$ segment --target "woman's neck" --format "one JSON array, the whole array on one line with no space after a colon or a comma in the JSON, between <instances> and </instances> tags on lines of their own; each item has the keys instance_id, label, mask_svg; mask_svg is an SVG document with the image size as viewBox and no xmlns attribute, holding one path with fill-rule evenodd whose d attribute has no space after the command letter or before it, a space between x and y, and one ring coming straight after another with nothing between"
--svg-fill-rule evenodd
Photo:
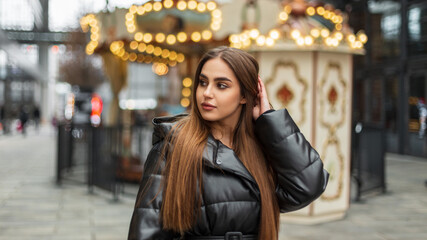
<instances>
[{"instance_id":1,"label":"woman's neck","mask_svg":"<svg viewBox=\"0 0 427 240\"><path fill-rule=\"evenodd\" d=\"M233 137L234 129L234 125L233 127L225 125L221 125L220 123L216 123L212 125L211 126L211 132L214 138L221 141L223 144L230 148L232 148Z\"/></svg>"}]
</instances>

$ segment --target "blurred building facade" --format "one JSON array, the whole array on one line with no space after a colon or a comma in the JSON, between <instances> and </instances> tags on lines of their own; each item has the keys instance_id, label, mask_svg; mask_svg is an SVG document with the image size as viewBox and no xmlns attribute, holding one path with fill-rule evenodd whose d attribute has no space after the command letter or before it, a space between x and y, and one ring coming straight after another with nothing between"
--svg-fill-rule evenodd
<instances>
[{"instance_id":1,"label":"blurred building facade","mask_svg":"<svg viewBox=\"0 0 427 240\"><path fill-rule=\"evenodd\" d=\"M427 2L420 0L329 0L324 1L332 4L338 9L349 14L349 22L355 33L362 28L368 37L364 55L354 56L353 97L353 124L359 123L377 126L384 129L386 141L386 151L427 157L427 140L419 136L420 122L418 104L427 98L427 24ZM71 32L81 32L78 19L89 12L97 12L118 7L129 8L131 4L141 4L147 1L107 1L101 0L77 1L73 4L58 0L40 0L36 1L18 0L12 1L0 0L0 106L6 106L6 117L15 118L14 110L20 105L25 105L29 110L37 106L41 107L42 118L48 121L53 117L63 114L66 102L65 95L72 91L71 86L61 82L61 76L58 70L59 61L67 52L67 44L71 42ZM169 96L173 93L162 89L172 89L166 78L152 74L148 66L138 66L135 62L128 70L129 89L122 94L122 99L126 100L137 94L148 94L141 101ZM144 79L145 85L137 81L139 74L153 75ZM100 91L108 92L108 84L101 84ZM107 103L111 95L104 94ZM258 4L263 4L267 0L258 0ZM94 64L101 59L93 58ZM160 85L155 81L162 78ZM122 101L122 106L127 105L126 101ZM260 18L267 13L261 12Z\"/></svg>"},{"instance_id":2,"label":"blurred building facade","mask_svg":"<svg viewBox=\"0 0 427 240\"><path fill-rule=\"evenodd\" d=\"M363 1L349 1L344 7L350 11L350 23L354 29L365 29L369 39L365 47L367 53L363 56L354 56L354 82L353 117L354 123L360 122L378 126L385 130L386 146L386 151L396 153L427 157L427 142L425 138L419 135L420 127L420 112L417 106L419 102L423 102L427 96L427 76L426 72L427 56L427 31L426 24L427 2L418 0L367 0Z\"/></svg>"}]
</instances>

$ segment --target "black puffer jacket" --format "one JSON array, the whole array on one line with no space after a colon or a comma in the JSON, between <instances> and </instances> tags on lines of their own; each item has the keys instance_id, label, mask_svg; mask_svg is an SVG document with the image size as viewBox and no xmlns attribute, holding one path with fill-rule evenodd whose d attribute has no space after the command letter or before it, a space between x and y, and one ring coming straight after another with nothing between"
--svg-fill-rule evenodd
<instances>
[{"instance_id":1,"label":"black puffer jacket","mask_svg":"<svg viewBox=\"0 0 427 240\"><path fill-rule=\"evenodd\" d=\"M199 219L193 228L185 235L214 236L223 236L228 232L241 232L245 234L258 234L260 211L260 192L254 179L231 149L210 136L204 153L203 198ZM323 168L323 164L318 154L306 140L286 110L268 111L256 119L256 134L262 144L267 151L266 155L272 163L277 173L277 181L276 194L281 212L287 212L299 209L307 205L321 195L327 184L328 174ZM180 238L179 234L163 230L159 220L162 197L159 187L162 179L161 171L152 172L160 155L163 139L170 129L176 119L174 116L167 118L157 118L153 120L155 127L153 137L154 146L146 160L144 173L131 222L128 239L171 239ZM141 191L151 177L153 181L149 188L142 193ZM156 199L151 201L157 195Z\"/></svg>"}]
</instances>

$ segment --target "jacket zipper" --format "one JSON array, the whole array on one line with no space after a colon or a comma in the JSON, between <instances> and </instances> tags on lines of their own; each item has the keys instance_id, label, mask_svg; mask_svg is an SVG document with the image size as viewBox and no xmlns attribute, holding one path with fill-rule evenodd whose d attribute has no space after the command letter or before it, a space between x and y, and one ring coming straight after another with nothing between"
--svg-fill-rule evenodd
<instances>
[{"instance_id":1,"label":"jacket zipper","mask_svg":"<svg viewBox=\"0 0 427 240\"><path fill-rule=\"evenodd\" d=\"M214 151L214 157L213 155L214 162L218 165L220 165L222 163L221 160L217 159L219 144L220 146L220 142L219 140L215 140L216 142L216 147Z\"/></svg>"}]
</instances>

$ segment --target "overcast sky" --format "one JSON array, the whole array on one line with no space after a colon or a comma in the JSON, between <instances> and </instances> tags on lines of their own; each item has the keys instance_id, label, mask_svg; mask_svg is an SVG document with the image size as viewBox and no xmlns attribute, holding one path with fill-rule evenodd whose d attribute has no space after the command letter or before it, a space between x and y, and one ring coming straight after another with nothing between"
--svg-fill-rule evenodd
<instances>
[{"instance_id":1,"label":"overcast sky","mask_svg":"<svg viewBox=\"0 0 427 240\"><path fill-rule=\"evenodd\" d=\"M95 13L107 9L107 0L49 0L49 29L52 31L67 31L73 29L80 28L79 24L79 20L82 15L89 13ZM38 0L0 0L0 28L6 29L27 30L32 30L34 25L34 1L40 1ZM149 0L108 0L108 10L112 11L116 8L129 8L132 4L141 5ZM224 3L229 2L232 0L216 0L217 3ZM199 0L207 2L208 0Z\"/></svg>"},{"instance_id":2,"label":"overcast sky","mask_svg":"<svg viewBox=\"0 0 427 240\"><path fill-rule=\"evenodd\" d=\"M66 31L75 28L79 28L79 20L82 15L91 12L98 12L106 9L106 0L49 0L49 29L52 31ZM34 11L30 4L30 1L39 1L37 0L0 0L0 27L6 29L31 30L34 25ZM112 11L115 7L122 8L128 8L133 4L141 4L147 2L147 0L109 0L108 9Z\"/></svg>"}]
</instances>

